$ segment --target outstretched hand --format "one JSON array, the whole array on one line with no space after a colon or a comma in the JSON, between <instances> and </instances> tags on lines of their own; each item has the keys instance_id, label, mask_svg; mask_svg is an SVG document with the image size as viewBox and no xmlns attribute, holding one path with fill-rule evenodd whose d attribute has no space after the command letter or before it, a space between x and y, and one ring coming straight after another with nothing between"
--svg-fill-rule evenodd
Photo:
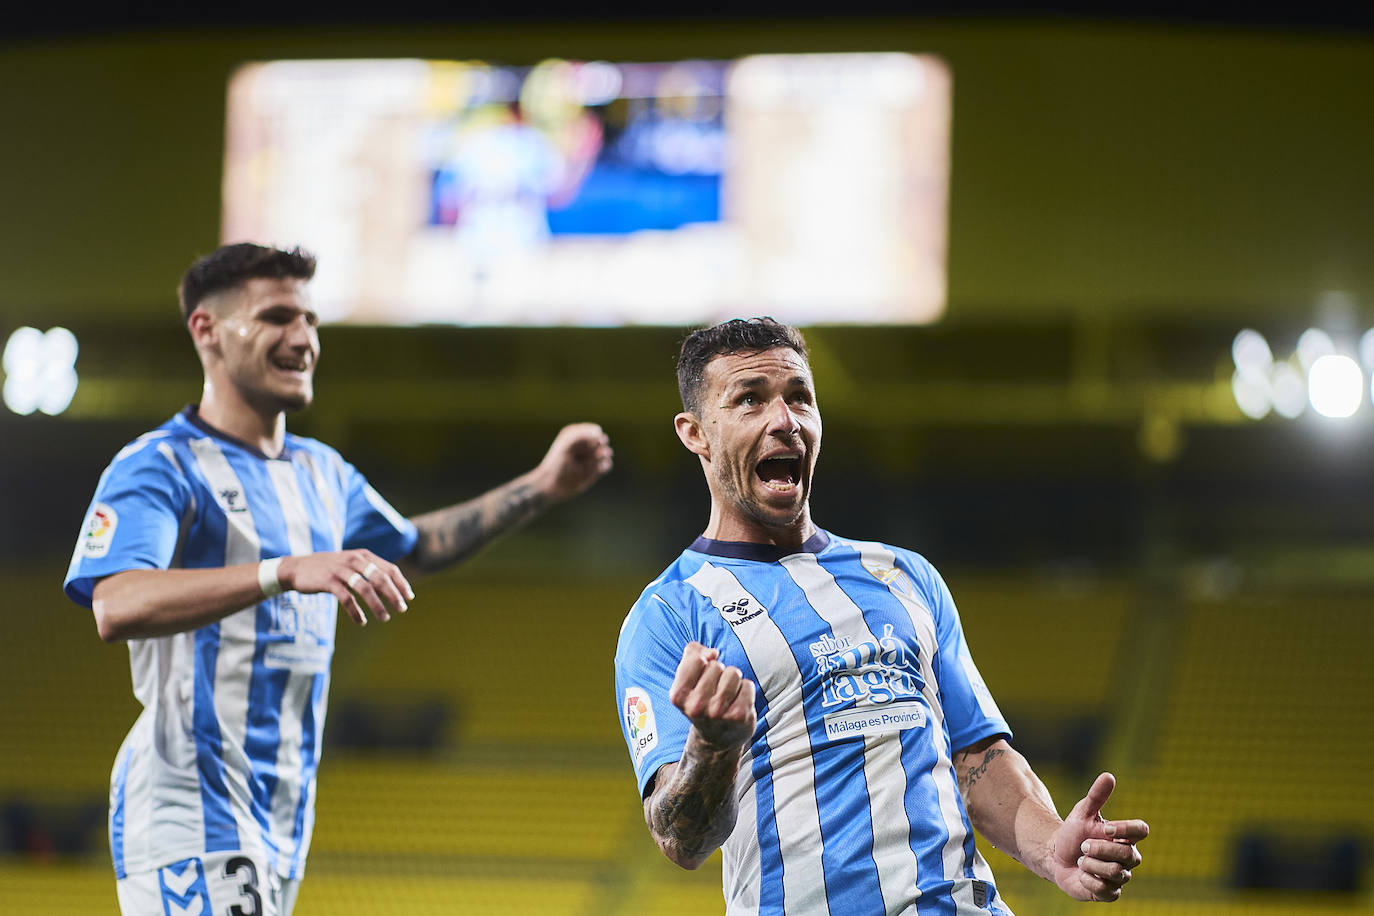
<instances>
[{"instance_id":1,"label":"outstretched hand","mask_svg":"<svg viewBox=\"0 0 1374 916\"><path fill-rule=\"evenodd\" d=\"M751 738L756 726L755 683L744 676L740 668L723 664L719 659L719 651L696 642L688 642L669 691L669 700L687 716L703 740L717 748L740 748Z\"/></svg>"},{"instance_id":2,"label":"outstretched hand","mask_svg":"<svg viewBox=\"0 0 1374 916\"><path fill-rule=\"evenodd\" d=\"M1131 871L1143 860L1135 845L1149 834L1149 826L1142 820L1105 820L1100 812L1115 787L1115 777L1109 773L1103 773L1096 780L1085 797L1076 804L1054 836L1051 860L1055 883L1069 896L1082 901L1114 901L1120 896L1123 887L1131 878Z\"/></svg>"},{"instance_id":3,"label":"outstretched hand","mask_svg":"<svg viewBox=\"0 0 1374 916\"><path fill-rule=\"evenodd\" d=\"M278 579L284 589L303 593L331 593L338 599L339 605L359 626L367 624L367 611L381 621L388 621L392 612L407 611L407 600L415 597L412 588L398 567L366 549L354 549L283 557L278 570Z\"/></svg>"},{"instance_id":4,"label":"outstretched hand","mask_svg":"<svg viewBox=\"0 0 1374 916\"><path fill-rule=\"evenodd\" d=\"M611 469L613 452L607 436L600 426L594 423L577 423L562 427L535 472L540 480L540 487L551 502L560 502L583 492Z\"/></svg>"}]
</instances>

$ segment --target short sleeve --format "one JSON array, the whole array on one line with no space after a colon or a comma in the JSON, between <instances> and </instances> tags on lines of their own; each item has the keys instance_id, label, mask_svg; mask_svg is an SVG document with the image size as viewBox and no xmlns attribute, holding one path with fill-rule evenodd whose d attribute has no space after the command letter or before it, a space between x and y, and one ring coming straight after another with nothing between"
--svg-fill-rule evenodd
<instances>
[{"instance_id":1,"label":"short sleeve","mask_svg":"<svg viewBox=\"0 0 1374 916\"><path fill-rule=\"evenodd\" d=\"M939 645L937 664L941 701L950 735L951 751L956 751L996 735L1011 736L1011 731L975 664L963 632L959 614L947 585L937 571L921 557L915 571L926 586L923 590L930 600Z\"/></svg>"},{"instance_id":2,"label":"short sleeve","mask_svg":"<svg viewBox=\"0 0 1374 916\"><path fill-rule=\"evenodd\" d=\"M343 545L345 549L365 548L392 562L405 557L412 552L418 537L414 524L395 510L367 481L361 473L351 465L341 461L346 505Z\"/></svg>"},{"instance_id":3,"label":"short sleeve","mask_svg":"<svg viewBox=\"0 0 1374 916\"><path fill-rule=\"evenodd\" d=\"M634 767L641 798L645 795L647 783L660 767L680 759L690 727L690 721L669 701L668 694L684 649L691 638L687 626L678 612L651 587L633 607L622 626L615 658L615 684L623 735Z\"/></svg>"},{"instance_id":4,"label":"short sleeve","mask_svg":"<svg viewBox=\"0 0 1374 916\"><path fill-rule=\"evenodd\" d=\"M132 568L167 569L176 552L182 517L194 506L190 488L171 454L171 445L152 440L126 447L104 472L87 512L64 582L64 591L73 601L90 608L94 584L100 579Z\"/></svg>"}]
</instances>

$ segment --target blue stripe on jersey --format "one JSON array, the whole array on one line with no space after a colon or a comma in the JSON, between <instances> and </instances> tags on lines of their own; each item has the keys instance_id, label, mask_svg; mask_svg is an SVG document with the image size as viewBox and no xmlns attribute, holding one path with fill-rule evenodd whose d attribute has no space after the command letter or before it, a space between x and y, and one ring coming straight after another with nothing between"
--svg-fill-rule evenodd
<instances>
[{"instance_id":1,"label":"blue stripe on jersey","mask_svg":"<svg viewBox=\"0 0 1374 916\"><path fill-rule=\"evenodd\" d=\"M122 758L119 762L115 778L115 802L110 819L110 841L113 863L117 879L126 878L124 863L124 842L126 798L125 793L130 758L133 750L126 747Z\"/></svg>"},{"instance_id":2,"label":"blue stripe on jersey","mask_svg":"<svg viewBox=\"0 0 1374 916\"><path fill-rule=\"evenodd\" d=\"M784 871L778 832L771 760L771 752L766 743L756 741L754 745L762 750L753 760L752 767L755 784L757 829L760 852L760 890L759 913L782 913L784 904L782 875ZM759 720L759 726L766 731L769 726L766 716ZM756 680L750 671L747 676Z\"/></svg>"},{"instance_id":3,"label":"blue stripe on jersey","mask_svg":"<svg viewBox=\"0 0 1374 916\"><path fill-rule=\"evenodd\" d=\"M196 631L195 669L193 708L193 726L196 748L197 765L200 781L206 852L231 851L239 849L238 831L230 806L225 777L221 735L214 703L213 687L221 627L215 622Z\"/></svg>"},{"instance_id":4,"label":"blue stripe on jersey","mask_svg":"<svg viewBox=\"0 0 1374 916\"><path fill-rule=\"evenodd\" d=\"M943 883L944 867L942 851L948 837L948 827L935 827L938 820L930 814L940 810L940 803L933 777L928 768L928 740L918 733L922 729L910 729L899 733L903 768L908 774L905 804L913 832L911 847L917 858L917 870L923 886L928 890L938 883L942 893L926 894L918 901L917 914L944 914L948 907L948 885ZM933 721L928 721L926 728L935 727Z\"/></svg>"},{"instance_id":5,"label":"blue stripe on jersey","mask_svg":"<svg viewBox=\"0 0 1374 916\"><path fill-rule=\"evenodd\" d=\"M276 760L280 741L279 725L284 692L291 673L288 669L269 669L265 663L266 650L271 643L265 636L271 625L271 611L269 602L261 602L256 609L256 626L258 637L254 651L248 696L248 718L244 740L244 751L251 765L252 814L260 828L270 867L276 870L278 851L271 829L271 811L273 795L279 779Z\"/></svg>"},{"instance_id":6,"label":"blue stripe on jersey","mask_svg":"<svg viewBox=\"0 0 1374 916\"><path fill-rule=\"evenodd\" d=\"M315 718L315 710L322 708L328 685L328 678L322 674L316 674L313 680L310 702L303 713L301 750L302 764L302 780L292 836L294 849L287 878L299 878L304 848L305 823L311 789L316 777L319 756L316 747L317 724Z\"/></svg>"},{"instance_id":7,"label":"blue stripe on jersey","mask_svg":"<svg viewBox=\"0 0 1374 916\"><path fill-rule=\"evenodd\" d=\"M816 665L807 647L812 640L796 636L829 632L831 627L810 602L805 591L787 574L781 587L792 591L796 606L810 609L809 619L787 619L784 632L803 679L803 705L808 711L806 715L822 841L822 862L828 900L837 903L848 895L867 900L882 900L877 869L872 852L874 842L867 786L863 770L864 744L861 738L832 742L825 733L823 699L820 680L806 677L808 670ZM827 791L829 786L849 786L852 790L844 792ZM833 744L829 753L817 754L815 750ZM862 795L856 789L856 783L863 783Z\"/></svg>"},{"instance_id":8,"label":"blue stripe on jersey","mask_svg":"<svg viewBox=\"0 0 1374 916\"><path fill-rule=\"evenodd\" d=\"M755 752L751 762L756 805L757 837L760 855L759 913L783 913L784 900L782 875L784 870L777 823L771 751L767 742L754 740L750 743ZM731 628L722 634L738 648L738 666L746 679L758 684L759 677L750 664L741 642ZM770 727L766 713L758 718L755 734L766 734ZM756 706L763 704L761 690L756 696ZM698 639L708 639L704 632L696 634Z\"/></svg>"}]
</instances>

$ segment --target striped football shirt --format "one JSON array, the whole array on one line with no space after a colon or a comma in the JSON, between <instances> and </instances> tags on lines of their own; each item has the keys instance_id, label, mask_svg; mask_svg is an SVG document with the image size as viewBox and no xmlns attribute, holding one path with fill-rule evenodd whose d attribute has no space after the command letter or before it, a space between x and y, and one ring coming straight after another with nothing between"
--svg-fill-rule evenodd
<instances>
[{"instance_id":1,"label":"striped football shirt","mask_svg":"<svg viewBox=\"0 0 1374 916\"><path fill-rule=\"evenodd\" d=\"M120 878L204 853L238 851L260 855L285 879L302 876L313 828L316 783L335 635L338 601L330 594L286 593L260 601L199 629L168 636L128 640L134 693L144 708L117 754L112 775L109 830L114 869ZM207 425L192 406L121 450L101 477L66 576L65 591L74 601L89 607L97 580L129 569L218 568L280 556L365 547L390 560L408 554L417 533L336 451L316 441L288 434L282 454L274 458Z\"/></svg>"},{"instance_id":2,"label":"striped football shirt","mask_svg":"<svg viewBox=\"0 0 1374 916\"><path fill-rule=\"evenodd\" d=\"M643 795L659 766L679 759L691 724L667 698L685 644L693 640L718 649L722 663L739 667L756 685L758 725L737 773L738 820L723 848L723 884L728 916L812 916L1009 914L977 849L952 766L953 752L1010 730L973 664L950 593L935 569L919 554L877 543L846 540L818 530L798 551L699 538L643 593L624 621L615 658L615 679L622 729Z\"/></svg>"}]
</instances>

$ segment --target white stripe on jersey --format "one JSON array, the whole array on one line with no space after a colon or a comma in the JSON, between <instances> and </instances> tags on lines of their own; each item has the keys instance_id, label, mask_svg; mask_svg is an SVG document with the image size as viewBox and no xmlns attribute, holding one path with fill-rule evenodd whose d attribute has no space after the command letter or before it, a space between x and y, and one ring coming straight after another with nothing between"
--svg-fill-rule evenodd
<instances>
[{"instance_id":1,"label":"white stripe on jersey","mask_svg":"<svg viewBox=\"0 0 1374 916\"><path fill-rule=\"evenodd\" d=\"M752 773L752 759L747 757L738 773L736 782L737 812L736 826L722 848L724 874L735 875L737 880L726 916L740 916L757 913L761 897L761 852L758 839L757 808L757 785Z\"/></svg>"},{"instance_id":2,"label":"white stripe on jersey","mask_svg":"<svg viewBox=\"0 0 1374 916\"><path fill-rule=\"evenodd\" d=\"M287 669L289 673L279 712L276 772L286 777L302 773L302 713L310 704L314 680L314 672L299 672ZM299 487L294 467L289 462L269 461L267 467L285 519L290 551L294 556L312 553L310 522ZM270 818L273 835L288 844L294 839L297 810L301 802L299 778L280 778L277 783L270 806ZM284 847L279 852L288 862L294 850Z\"/></svg>"},{"instance_id":3,"label":"white stripe on jersey","mask_svg":"<svg viewBox=\"0 0 1374 916\"><path fill-rule=\"evenodd\" d=\"M907 781L901 758L900 732L864 737L864 771L870 803L870 814L874 835L874 856L886 915L893 916L903 912L921 893L917 883L918 860L910 844L911 828L905 805ZM856 645L877 642L861 611L812 554L794 554L780 560L818 615L825 620L837 640L847 637Z\"/></svg>"},{"instance_id":4,"label":"white stripe on jersey","mask_svg":"<svg viewBox=\"0 0 1374 916\"><path fill-rule=\"evenodd\" d=\"M251 763L244 750L247 739L248 696L257 638L256 605L251 605L221 619L219 626L220 637L212 689L216 713L220 722L225 781L238 831L240 848L246 851L263 851L262 829L252 816L253 802L250 785ZM250 507L242 496L245 489L218 444L212 438L190 439L188 444L203 475L224 511L226 521L225 566L260 562L260 546ZM240 503L232 508L224 492L238 492Z\"/></svg>"},{"instance_id":5,"label":"white stripe on jersey","mask_svg":"<svg viewBox=\"0 0 1374 916\"><path fill-rule=\"evenodd\" d=\"M822 863L822 843L808 729L801 697L802 677L785 635L764 612L733 627L756 676L764 678L759 684L771 712L784 709L781 719L771 719L765 738L770 748L775 816L783 863L783 889L785 906L794 912L825 912L828 905ZM686 582L711 601L718 611L744 596L761 606L728 569L706 563ZM759 885L758 862L756 858L754 874L736 874L736 881ZM780 746L806 749L789 760L777 752ZM726 899L733 896L734 888L729 888Z\"/></svg>"},{"instance_id":6,"label":"white stripe on jersey","mask_svg":"<svg viewBox=\"0 0 1374 916\"><path fill-rule=\"evenodd\" d=\"M333 549L337 549L342 545L344 525L343 514L335 503L333 496L334 488L327 485L320 468L314 457L303 449L295 453L307 467L330 524L333 535Z\"/></svg>"},{"instance_id":7,"label":"white stripe on jersey","mask_svg":"<svg viewBox=\"0 0 1374 916\"><path fill-rule=\"evenodd\" d=\"M363 491L367 501L399 531L404 531L408 522L369 484L365 484Z\"/></svg>"},{"instance_id":8,"label":"white stripe on jersey","mask_svg":"<svg viewBox=\"0 0 1374 916\"><path fill-rule=\"evenodd\" d=\"M932 662L939 649L932 612L915 596L896 586L895 582L889 584L890 591L902 602L924 647L929 645L930 659L923 652L920 660L925 686L922 691L932 711L931 736L937 759L931 771L939 800L942 818L949 832L942 850L944 877L954 882L952 894L958 914L984 914L989 911L974 904L972 884L964 877L963 868L965 861L963 846L969 835L959 808L957 780L952 764L950 749L945 739L944 712L938 698L938 686ZM896 555L876 542L855 542L865 563L897 569ZM989 869L987 879L992 880Z\"/></svg>"}]
</instances>

